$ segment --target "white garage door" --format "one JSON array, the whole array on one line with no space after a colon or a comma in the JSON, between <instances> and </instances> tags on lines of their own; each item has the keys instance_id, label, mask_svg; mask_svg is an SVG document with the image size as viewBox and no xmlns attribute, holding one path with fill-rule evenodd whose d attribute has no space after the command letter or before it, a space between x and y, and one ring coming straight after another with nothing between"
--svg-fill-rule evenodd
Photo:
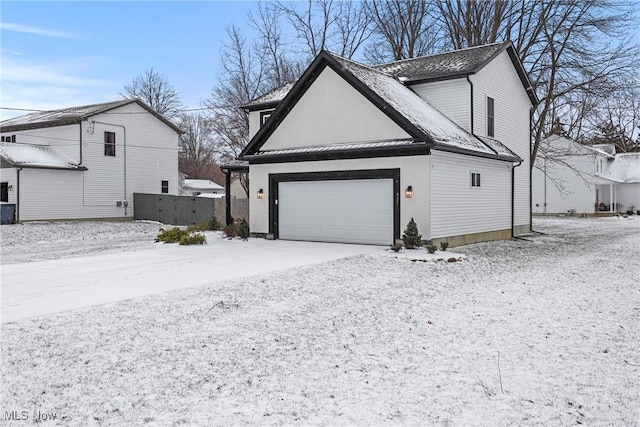
<instances>
[{"instance_id":1,"label":"white garage door","mask_svg":"<svg viewBox=\"0 0 640 427\"><path fill-rule=\"evenodd\" d=\"M294 182L280 182L278 188L278 205L279 239L387 245L392 244L394 240L393 233L394 225L393 210L393 179L370 179L365 180L298 181Z\"/></svg>"}]
</instances>

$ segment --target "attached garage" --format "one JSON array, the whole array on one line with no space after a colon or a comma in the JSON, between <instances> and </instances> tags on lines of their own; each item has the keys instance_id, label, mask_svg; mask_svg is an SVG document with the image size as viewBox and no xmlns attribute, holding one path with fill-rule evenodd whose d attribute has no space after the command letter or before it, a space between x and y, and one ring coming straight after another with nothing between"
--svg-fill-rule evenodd
<instances>
[{"instance_id":1,"label":"attached garage","mask_svg":"<svg viewBox=\"0 0 640 427\"><path fill-rule=\"evenodd\" d=\"M278 239L383 245L392 244L398 234L399 224L399 212L397 192L399 185L398 171L355 171L315 174L284 174L272 176L271 196L272 230Z\"/></svg>"}]
</instances>

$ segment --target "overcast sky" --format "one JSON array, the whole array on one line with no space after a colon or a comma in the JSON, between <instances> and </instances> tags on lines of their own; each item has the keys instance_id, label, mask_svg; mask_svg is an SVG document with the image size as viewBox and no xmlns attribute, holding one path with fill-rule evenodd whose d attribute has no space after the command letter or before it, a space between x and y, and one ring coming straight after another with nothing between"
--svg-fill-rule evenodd
<instances>
[{"instance_id":1,"label":"overcast sky","mask_svg":"<svg viewBox=\"0 0 640 427\"><path fill-rule=\"evenodd\" d=\"M123 85L129 84L134 76L149 68L164 74L181 94L187 107L198 107L201 99L207 96L214 84L218 70L217 63L221 42L225 40L225 28L234 23L242 27L246 27L246 12L256 6L256 2L242 1L175 2L164 1L112 2L32 2L3 0L1 6L1 91L0 106L5 107L31 109L53 109L120 99ZM25 112L1 110L3 120Z\"/></svg>"}]
</instances>

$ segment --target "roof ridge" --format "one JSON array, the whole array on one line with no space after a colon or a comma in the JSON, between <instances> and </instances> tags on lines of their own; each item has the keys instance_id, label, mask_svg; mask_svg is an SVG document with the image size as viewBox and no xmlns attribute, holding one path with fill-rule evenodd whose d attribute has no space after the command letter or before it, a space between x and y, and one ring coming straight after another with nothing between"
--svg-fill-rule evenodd
<instances>
[{"instance_id":1,"label":"roof ridge","mask_svg":"<svg viewBox=\"0 0 640 427\"><path fill-rule=\"evenodd\" d=\"M438 56L448 54L467 51L481 48L485 48L498 45L511 43L509 41L505 41L501 42L497 42L475 46L459 49L450 50L442 52L424 55L416 57L397 60L392 61L384 63L378 64L373 65L373 67L381 67L399 63Z\"/></svg>"}]
</instances>

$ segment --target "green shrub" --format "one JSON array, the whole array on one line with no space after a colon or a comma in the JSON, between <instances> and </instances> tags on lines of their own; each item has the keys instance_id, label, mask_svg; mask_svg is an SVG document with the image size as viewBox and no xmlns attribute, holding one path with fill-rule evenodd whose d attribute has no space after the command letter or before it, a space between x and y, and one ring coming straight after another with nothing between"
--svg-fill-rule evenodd
<instances>
[{"instance_id":1,"label":"green shrub","mask_svg":"<svg viewBox=\"0 0 640 427\"><path fill-rule=\"evenodd\" d=\"M426 248L430 254L434 254L437 249L437 246L433 244L429 244L431 245L427 245Z\"/></svg>"},{"instance_id":2,"label":"green shrub","mask_svg":"<svg viewBox=\"0 0 640 427\"><path fill-rule=\"evenodd\" d=\"M173 243L178 243L181 245L204 244L206 243L206 239L204 235L197 233L198 229L196 226L191 226L186 229L175 227L167 230L161 228L154 242Z\"/></svg>"},{"instance_id":3,"label":"green shrub","mask_svg":"<svg viewBox=\"0 0 640 427\"><path fill-rule=\"evenodd\" d=\"M173 243L177 243L181 241L182 236L189 236L189 230L174 227L174 228L167 230L161 228L154 242Z\"/></svg>"},{"instance_id":4,"label":"green shrub","mask_svg":"<svg viewBox=\"0 0 640 427\"><path fill-rule=\"evenodd\" d=\"M412 217L411 218L404 233L402 237L404 244L407 249L412 249L421 246L421 240L422 236L419 233L417 225Z\"/></svg>"},{"instance_id":5,"label":"green shrub","mask_svg":"<svg viewBox=\"0 0 640 427\"><path fill-rule=\"evenodd\" d=\"M237 232L238 236L244 240L247 240L250 234L249 226L248 225L247 220L243 218L237 228Z\"/></svg>"},{"instance_id":6,"label":"green shrub","mask_svg":"<svg viewBox=\"0 0 640 427\"><path fill-rule=\"evenodd\" d=\"M441 251L446 251L449 245L450 244L446 241L442 241L440 244L440 247Z\"/></svg>"},{"instance_id":7,"label":"green shrub","mask_svg":"<svg viewBox=\"0 0 640 427\"><path fill-rule=\"evenodd\" d=\"M206 243L206 237L202 234L198 233L194 233L192 234L188 234L180 236L179 245L201 245Z\"/></svg>"}]
</instances>

